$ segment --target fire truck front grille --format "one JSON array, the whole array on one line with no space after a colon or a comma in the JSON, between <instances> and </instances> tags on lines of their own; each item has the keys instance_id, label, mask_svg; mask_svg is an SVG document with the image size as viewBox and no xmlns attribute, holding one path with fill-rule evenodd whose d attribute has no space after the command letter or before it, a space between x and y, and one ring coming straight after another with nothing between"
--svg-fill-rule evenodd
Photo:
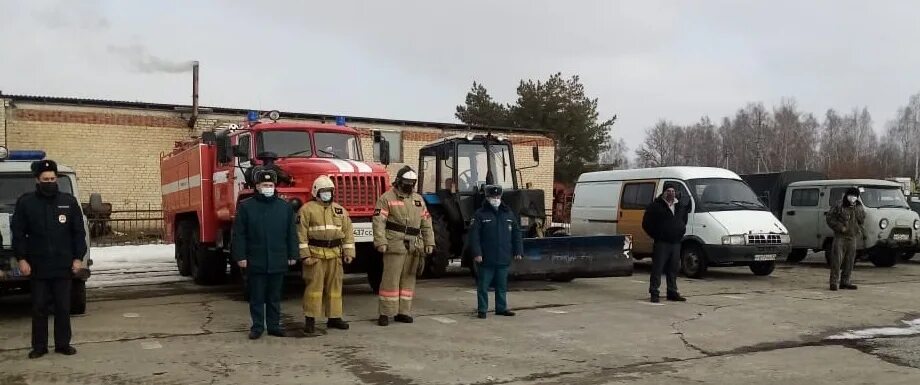
<instances>
[{"instance_id":1,"label":"fire truck front grille","mask_svg":"<svg viewBox=\"0 0 920 385\"><path fill-rule=\"evenodd\" d=\"M335 185L336 201L347 209L352 216L366 216L373 213L378 197L386 191L387 184L387 180L386 176L342 175L331 176Z\"/></svg>"}]
</instances>

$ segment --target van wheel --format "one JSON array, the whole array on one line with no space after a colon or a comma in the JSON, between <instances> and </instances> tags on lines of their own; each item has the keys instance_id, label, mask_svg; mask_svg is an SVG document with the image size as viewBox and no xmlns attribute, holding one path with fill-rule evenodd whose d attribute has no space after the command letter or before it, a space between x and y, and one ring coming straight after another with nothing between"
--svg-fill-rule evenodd
<instances>
[{"instance_id":1,"label":"van wheel","mask_svg":"<svg viewBox=\"0 0 920 385\"><path fill-rule=\"evenodd\" d=\"M904 261L907 261L912 259L915 255L915 253L913 252L909 252L901 255L901 259Z\"/></svg>"},{"instance_id":2,"label":"van wheel","mask_svg":"<svg viewBox=\"0 0 920 385\"><path fill-rule=\"evenodd\" d=\"M799 263L807 257L808 249L800 249L796 248L798 249L793 249L787 257L786 261L789 263Z\"/></svg>"},{"instance_id":3,"label":"van wheel","mask_svg":"<svg viewBox=\"0 0 920 385\"><path fill-rule=\"evenodd\" d=\"M575 275L565 274L556 274L558 275L554 275L550 276L550 280L553 282L566 283L571 282L575 279Z\"/></svg>"},{"instance_id":4,"label":"van wheel","mask_svg":"<svg viewBox=\"0 0 920 385\"><path fill-rule=\"evenodd\" d=\"M74 279L72 284L71 293L71 299L70 314L75 315L85 314L86 310L86 282L81 279Z\"/></svg>"},{"instance_id":5,"label":"van wheel","mask_svg":"<svg viewBox=\"0 0 920 385\"><path fill-rule=\"evenodd\" d=\"M681 249L681 270L685 276L692 278L703 278L705 275L708 268L705 256L702 250L698 245L690 243L691 244L684 244Z\"/></svg>"},{"instance_id":6,"label":"van wheel","mask_svg":"<svg viewBox=\"0 0 920 385\"><path fill-rule=\"evenodd\" d=\"M897 261L898 253L894 251L888 250L877 252L869 254L869 260L877 267L892 267L896 265Z\"/></svg>"},{"instance_id":7,"label":"van wheel","mask_svg":"<svg viewBox=\"0 0 920 385\"><path fill-rule=\"evenodd\" d=\"M760 276L768 276L774 271L775 267L775 261L769 261L765 262L755 262L750 265L750 269L755 275Z\"/></svg>"}]
</instances>

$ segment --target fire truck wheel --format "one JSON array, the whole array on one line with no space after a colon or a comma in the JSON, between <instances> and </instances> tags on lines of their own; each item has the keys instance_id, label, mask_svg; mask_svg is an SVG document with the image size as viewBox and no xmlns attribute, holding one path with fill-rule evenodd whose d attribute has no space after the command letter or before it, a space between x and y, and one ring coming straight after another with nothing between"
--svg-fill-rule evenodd
<instances>
[{"instance_id":1,"label":"fire truck wheel","mask_svg":"<svg viewBox=\"0 0 920 385\"><path fill-rule=\"evenodd\" d=\"M208 250L199 240L200 229L193 225L188 247L191 264L191 271L193 279L197 284L204 285L213 285L221 283L226 273L227 265L226 260L221 253L214 250Z\"/></svg>"},{"instance_id":2,"label":"fire truck wheel","mask_svg":"<svg viewBox=\"0 0 920 385\"><path fill-rule=\"evenodd\" d=\"M184 221L177 226L176 234L177 234L175 246L175 257L178 270L181 276L189 276L192 274L191 269L191 261L189 257L189 246L191 234L190 222Z\"/></svg>"},{"instance_id":3,"label":"fire truck wheel","mask_svg":"<svg viewBox=\"0 0 920 385\"><path fill-rule=\"evenodd\" d=\"M426 278L437 278L442 276L446 273L450 258L451 242L447 224L444 218L440 216L433 218L433 228L435 236L435 249L433 254L427 257L423 277Z\"/></svg>"}]
</instances>

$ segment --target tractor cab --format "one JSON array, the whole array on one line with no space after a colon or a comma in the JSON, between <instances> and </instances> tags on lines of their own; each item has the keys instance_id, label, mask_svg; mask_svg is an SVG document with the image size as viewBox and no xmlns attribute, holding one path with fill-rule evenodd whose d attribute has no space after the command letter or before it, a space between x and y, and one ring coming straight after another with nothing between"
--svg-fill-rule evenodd
<instances>
[{"instance_id":1,"label":"tractor cab","mask_svg":"<svg viewBox=\"0 0 920 385\"><path fill-rule=\"evenodd\" d=\"M463 256L465 234L474 213L484 202L484 186L494 184L504 188L503 201L521 217L521 227L525 237L541 237L545 213L544 191L525 189L522 185L521 170L535 166L520 168L516 165L512 142L501 135L467 133L442 139L427 145L420 150L419 181L418 188L431 212L437 240L436 245L437 249L431 265L434 269L443 264L446 268L447 261L457 256ZM539 166L539 153L537 147L533 147L533 161Z\"/></svg>"}]
</instances>

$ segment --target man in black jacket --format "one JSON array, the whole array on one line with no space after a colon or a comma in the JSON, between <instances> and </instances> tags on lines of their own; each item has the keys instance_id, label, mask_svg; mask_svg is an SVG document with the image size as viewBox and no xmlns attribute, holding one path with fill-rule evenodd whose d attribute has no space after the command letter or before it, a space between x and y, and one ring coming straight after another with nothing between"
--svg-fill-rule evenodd
<instances>
[{"instance_id":1,"label":"man in black jacket","mask_svg":"<svg viewBox=\"0 0 920 385\"><path fill-rule=\"evenodd\" d=\"M37 191L22 195L17 202L11 224L13 236L12 245L22 274L31 277L32 319L32 350L29 354L29 358L38 358L48 353L48 302L54 301L54 328L55 352L67 355L76 354L76 349L71 346L70 302L73 276L80 270L87 247L82 212L76 198L69 194L58 191L56 162L49 160L33 162L31 169L37 180Z\"/></svg>"},{"instance_id":2,"label":"man in black jacket","mask_svg":"<svg viewBox=\"0 0 920 385\"><path fill-rule=\"evenodd\" d=\"M681 242L686 230L687 216L687 206L681 205L677 193L677 185L673 182L666 182L663 187L664 192L647 207L643 219L643 230L654 240L653 253L653 265L650 276L650 285L649 290L651 303L659 303L659 289L661 282L661 274L665 273L667 281L667 299L671 301L687 301L678 292L676 277L680 266L680 258Z\"/></svg>"}]
</instances>

